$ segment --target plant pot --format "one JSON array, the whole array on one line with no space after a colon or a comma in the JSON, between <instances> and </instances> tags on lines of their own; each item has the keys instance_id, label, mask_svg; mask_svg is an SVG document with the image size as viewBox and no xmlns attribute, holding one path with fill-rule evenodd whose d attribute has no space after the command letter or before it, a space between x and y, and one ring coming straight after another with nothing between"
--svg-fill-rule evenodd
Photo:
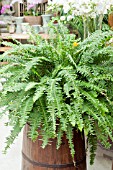
<instances>
[{"instance_id":1,"label":"plant pot","mask_svg":"<svg viewBox=\"0 0 113 170\"><path fill-rule=\"evenodd\" d=\"M15 32L15 28L16 28L14 23L10 23L12 24L8 24L8 30L10 34L13 34Z\"/></svg>"},{"instance_id":2,"label":"plant pot","mask_svg":"<svg viewBox=\"0 0 113 170\"><path fill-rule=\"evenodd\" d=\"M42 25L42 17L40 16L24 16L24 21L30 24L31 25Z\"/></svg>"},{"instance_id":3,"label":"plant pot","mask_svg":"<svg viewBox=\"0 0 113 170\"><path fill-rule=\"evenodd\" d=\"M74 136L74 143L77 145L75 146L76 152L75 158L77 169L74 165L73 160L71 156L70 151L68 144L68 140L66 139L66 135L63 136L62 141L61 147L57 150L56 148L56 144L57 140L55 139L51 139L51 145L47 145L44 150L41 148L42 144L41 136L40 135L36 141L37 142L32 142L27 136L27 134L29 130L29 125L27 124L24 129L23 135L23 139L22 160L22 170L86 170L86 163L85 146L84 137L80 137L82 136L80 132L74 131L75 135Z\"/></svg>"},{"instance_id":4,"label":"plant pot","mask_svg":"<svg viewBox=\"0 0 113 170\"><path fill-rule=\"evenodd\" d=\"M21 23L23 22L24 18L22 17L15 17L16 27L16 33L21 33L22 32L21 27Z\"/></svg>"},{"instance_id":5,"label":"plant pot","mask_svg":"<svg viewBox=\"0 0 113 170\"><path fill-rule=\"evenodd\" d=\"M50 20L52 16L51 14L44 14L43 16L42 14L43 26L47 26L49 21L50 21Z\"/></svg>"},{"instance_id":6,"label":"plant pot","mask_svg":"<svg viewBox=\"0 0 113 170\"><path fill-rule=\"evenodd\" d=\"M27 23L21 23L21 27L22 31L23 34L27 34L29 31L29 23L25 22Z\"/></svg>"},{"instance_id":7,"label":"plant pot","mask_svg":"<svg viewBox=\"0 0 113 170\"><path fill-rule=\"evenodd\" d=\"M113 13L112 13L108 15L108 23L110 27L113 27Z\"/></svg>"}]
</instances>

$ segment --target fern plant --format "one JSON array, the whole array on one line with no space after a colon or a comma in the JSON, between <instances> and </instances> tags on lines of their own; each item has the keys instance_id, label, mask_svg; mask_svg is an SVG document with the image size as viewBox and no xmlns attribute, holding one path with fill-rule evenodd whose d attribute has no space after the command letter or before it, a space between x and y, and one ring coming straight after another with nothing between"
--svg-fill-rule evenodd
<instances>
[{"instance_id":1,"label":"fern plant","mask_svg":"<svg viewBox=\"0 0 113 170\"><path fill-rule=\"evenodd\" d=\"M3 42L3 44L13 47L11 49L0 56L0 60L8 61L8 65L2 66L0 68L0 78L6 78L7 80L3 85L3 91L0 92L0 107L6 106L4 110L0 113L2 115L7 111L9 111L9 122L7 122L7 126L12 126L12 130L10 135L7 139L7 144L5 150L6 152L23 127L28 122L30 125L29 137L34 141L37 139L38 135L37 129L41 126L40 132L43 138L43 148L48 144L50 138L57 138L57 148L61 147L60 146L63 134L66 133L70 148L72 157L74 157L75 152L73 142L73 129L77 129L84 132L88 139L88 143L90 144L91 162L93 164L97 142L100 141L107 147L109 146L109 142L107 142L108 136L112 141L113 119L113 47L107 45L107 43L113 35L113 32L104 32L98 31L94 33L88 38L74 46L75 42L74 36L68 34L67 30L63 28L63 29L56 30L54 37L47 40L42 39L38 36L31 34L32 44L22 44L18 42L15 44L7 42Z\"/></svg>"}]
</instances>

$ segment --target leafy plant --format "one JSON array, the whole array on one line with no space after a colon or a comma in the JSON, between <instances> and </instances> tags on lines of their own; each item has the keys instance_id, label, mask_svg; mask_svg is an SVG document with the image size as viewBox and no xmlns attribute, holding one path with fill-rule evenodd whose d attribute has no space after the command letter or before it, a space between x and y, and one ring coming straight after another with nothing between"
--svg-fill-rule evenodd
<instances>
[{"instance_id":1,"label":"leafy plant","mask_svg":"<svg viewBox=\"0 0 113 170\"><path fill-rule=\"evenodd\" d=\"M26 11L24 13L25 16L40 16L41 14L39 11L40 4L30 4L27 8L26 6Z\"/></svg>"},{"instance_id":2,"label":"leafy plant","mask_svg":"<svg viewBox=\"0 0 113 170\"><path fill-rule=\"evenodd\" d=\"M12 130L10 135L7 139L7 143L5 151L9 148L25 124L29 122L30 126L29 136L34 142L38 136L37 128L41 127L40 133L43 137L43 149L48 143L50 138L57 138L57 148L61 147L60 146L63 134L66 133L70 148L72 157L74 157L75 152L72 140L73 138L73 130L77 129L84 132L88 139L88 143L90 144L91 162L93 164L97 142L101 141L106 147L110 145L107 141L108 137L113 140L112 134L113 126L113 52L113 47L107 45L107 43L113 35L113 31L105 32L98 31L94 33L88 38L87 38L82 42L75 42L74 36L69 34L66 28L60 28L55 30L55 34L48 40L41 39L40 35L31 35L32 44L22 44L18 42L15 44L6 42L2 43L13 48L0 56L0 60L4 60L9 62L8 65L0 67L0 77L8 79L3 86L4 90L0 94L0 107L5 106L5 110L1 113L1 115L8 111L9 121L7 124L12 126Z\"/></svg>"}]
</instances>

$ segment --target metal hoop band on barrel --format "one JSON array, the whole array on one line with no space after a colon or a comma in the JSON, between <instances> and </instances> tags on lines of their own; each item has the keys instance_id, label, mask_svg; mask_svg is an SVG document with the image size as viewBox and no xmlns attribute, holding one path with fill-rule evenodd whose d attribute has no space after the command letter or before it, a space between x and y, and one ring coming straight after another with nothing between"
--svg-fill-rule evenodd
<instances>
[{"instance_id":1,"label":"metal hoop band on barrel","mask_svg":"<svg viewBox=\"0 0 113 170\"><path fill-rule=\"evenodd\" d=\"M73 161L72 163L64 164L51 164L43 163L35 161L34 161L30 159L22 152L22 154L23 158L29 162L33 165L41 167L54 168L64 168L73 167L74 165ZM80 161L75 162L75 167L78 166L85 160L86 156L84 156L83 159L79 160Z\"/></svg>"}]
</instances>

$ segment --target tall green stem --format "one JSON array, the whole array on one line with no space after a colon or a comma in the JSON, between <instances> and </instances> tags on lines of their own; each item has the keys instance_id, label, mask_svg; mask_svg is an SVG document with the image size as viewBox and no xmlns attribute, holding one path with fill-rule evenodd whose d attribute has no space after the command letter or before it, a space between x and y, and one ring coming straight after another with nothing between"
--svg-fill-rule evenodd
<instances>
[{"instance_id":1,"label":"tall green stem","mask_svg":"<svg viewBox=\"0 0 113 170\"><path fill-rule=\"evenodd\" d=\"M98 29L101 30L102 28L102 26L103 16L104 18L103 14L100 14L99 18L98 19Z\"/></svg>"},{"instance_id":2,"label":"tall green stem","mask_svg":"<svg viewBox=\"0 0 113 170\"><path fill-rule=\"evenodd\" d=\"M84 39L86 39L89 35L90 37L90 34L97 30L101 30L102 28L103 15L101 13L101 15L94 17L96 18L85 17L83 16L82 20L83 19L84 33Z\"/></svg>"},{"instance_id":3,"label":"tall green stem","mask_svg":"<svg viewBox=\"0 0 113 170\"><path fill-rule=\"evenodd\" d=\"M88 38L87 37L87 20L84 16L83 18L83 22L84 30L84 39Z\"/></svg>"}]
</instances>

